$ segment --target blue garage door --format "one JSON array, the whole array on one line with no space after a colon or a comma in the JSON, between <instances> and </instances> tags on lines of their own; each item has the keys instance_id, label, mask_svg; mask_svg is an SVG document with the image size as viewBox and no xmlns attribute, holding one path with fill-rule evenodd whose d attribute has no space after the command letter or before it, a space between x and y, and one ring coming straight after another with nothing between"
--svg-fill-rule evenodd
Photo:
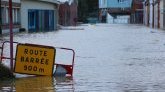
<instances>
[{"instance_id":1,"label":"blue garage door","mask_svg":"<svg viewBox=\"0 0 165 92\"><path fill-rule=\"evenodd\" d=\"M29 9L28 12L28 28L29 32L40 32L53 31L54 29L54 24L55 26L54 21L55 21L54 18L54 10L39 10Z\"/></svg>"}]
</instances>

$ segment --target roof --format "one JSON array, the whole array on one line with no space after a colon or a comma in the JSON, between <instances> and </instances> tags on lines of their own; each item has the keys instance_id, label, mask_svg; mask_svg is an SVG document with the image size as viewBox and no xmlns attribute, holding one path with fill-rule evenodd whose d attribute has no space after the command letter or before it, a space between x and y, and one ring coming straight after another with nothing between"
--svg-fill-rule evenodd
<instances>
[{"instance_id":1,"label":"roof","mask_svg":"<svg viewBox=\"0 0 165 92\"><path fill-rule=\"evenodd\" d=\"M65 2L70 0L56 0L60 2Z\"/></svg>"},{"instance_id":2,"label":"roof","mask_svg":"<svg viewBox=\"0 0 165 92\"><path fill-rule=\"evenodd\" d=\"M49 3L60 4L57 0L38 0L41 1Z\"/></svg>"},{"instance_id":3,"label":"roof","mask_svg":"<svg viewBox=\"0 0 165 92\"><path fill-rule=\"evenodd\" d=\"M56 0L59 1L61 3L65 3L66 2L70 5L74 2L78 3L78 1L76 0Z\"/></svg>"}]
</instances>

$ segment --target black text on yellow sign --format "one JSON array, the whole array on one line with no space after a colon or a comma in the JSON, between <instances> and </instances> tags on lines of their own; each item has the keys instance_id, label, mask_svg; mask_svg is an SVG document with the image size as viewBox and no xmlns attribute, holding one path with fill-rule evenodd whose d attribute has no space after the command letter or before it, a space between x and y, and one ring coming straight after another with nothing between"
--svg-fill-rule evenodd
<instances>
[{"instance_id":1,"label":"black text on yellow sign","mask_svg":"<svg viewBox=\"0 0 165 92\"><path fill-rule=\"evenodd\" d=\"M14 70L14 72L23 74L38 75L48 75L48 76L53 74L53 70L55 61L55 55L56 51L54 47L44 46L35 45L23 44L19 44L17 45L16 60Z\"/></svg>"}]
</instances>

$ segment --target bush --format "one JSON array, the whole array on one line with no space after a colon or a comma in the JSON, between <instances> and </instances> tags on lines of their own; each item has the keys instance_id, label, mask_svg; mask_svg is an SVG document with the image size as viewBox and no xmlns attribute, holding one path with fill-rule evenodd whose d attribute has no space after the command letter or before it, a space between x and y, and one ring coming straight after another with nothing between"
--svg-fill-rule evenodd
<instances>
[{"instance_id":1,"label":"bush","mask_svg":"<svg viewBox=\"0 0 165 92\"><path fill-rule=\"evenodd\" d=\"M1 62L0 64L0 79L7 78L13 78L14 76L10 69L2 64Z\"/></svg>"},{"instance_id":2,"label":"bush","mask_svg":"<svg viewBox=\"0 0 165 92\"><path fill-rule=\"evenodd\" d=\"M25 28L21 28L20 27L19 32L25 32L27 30Z\"/></svg>"}]
</instances>

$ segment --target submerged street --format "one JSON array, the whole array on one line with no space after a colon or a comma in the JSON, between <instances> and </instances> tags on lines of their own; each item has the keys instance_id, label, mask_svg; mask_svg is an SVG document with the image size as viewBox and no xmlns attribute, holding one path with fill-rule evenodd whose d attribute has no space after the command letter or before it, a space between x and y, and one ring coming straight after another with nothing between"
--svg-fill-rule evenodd
<instances>
[{"instance_id":1,"label":"submerged street","mask_svg":"<svg viewBox=\"0 0 165 92\"><path fill-rule=\"evenodd\" d=\"M85 24L80 26L74 27L67 27L62 29L58 31L49 32L45 33L23 33L15 34L14 41L21 43L30 43L44 45L59 47L65 47L74 49L76 53L74 70L73 79L63 78L39 77L31 78L22 78L19 74L15 80L11 80L0 82L0 92L3 91L10 92L8 91L25 92L69 92L118 92L165 92L165 35L165 31L161 30L153 29L146 27L142 25L120 24L97 24L95 25ZM67 62L68 58L58 55L56 56L57 60L55 61L59 62L58 59L62 59ZM9 36L5 36L1 39L9 40ZM10 55L8 54L9 48L8 50L6 46L6 55ZM6 65L10 64L7 62L2 62Z\"/></svg>"}]
</instances>

